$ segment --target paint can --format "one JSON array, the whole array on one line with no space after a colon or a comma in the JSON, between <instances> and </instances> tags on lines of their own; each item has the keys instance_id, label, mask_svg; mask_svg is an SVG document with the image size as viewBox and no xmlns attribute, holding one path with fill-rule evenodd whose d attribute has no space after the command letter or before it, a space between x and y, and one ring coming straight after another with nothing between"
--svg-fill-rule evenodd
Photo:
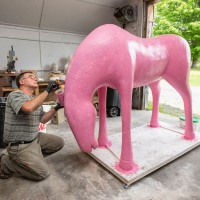
<instances>
[{"instance_id":1,"label":"paint can","mask_svg":"<svg viewBox=\"0 0 200 200\"><path fill-rule=\"evenodd\" d=\"M199 123L199 119L197 117L193 117L192 121L193 119L193 127L194 131L197 131ZM181 116L179 117L180 123L180 127L184 129L185 129L185 116Z\"/></svg>"}]
</instances>

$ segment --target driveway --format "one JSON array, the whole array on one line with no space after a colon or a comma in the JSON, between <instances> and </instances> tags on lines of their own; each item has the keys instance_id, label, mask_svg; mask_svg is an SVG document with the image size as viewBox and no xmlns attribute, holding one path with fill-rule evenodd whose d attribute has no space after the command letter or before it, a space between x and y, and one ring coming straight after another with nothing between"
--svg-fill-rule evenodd
<instances>
[{"instance_id":1,"label":"driveway","mask_svg":"<svg viewBox=\"0 0 200 200\"><path fill-rule=\"evenodd\" d=\"M163 79L161 82L161 90L160 103L163 104L169 105L173 107L180 108L178 109L184 110L183 100L182 99L178 92L170 85L165 81ZM197 114L200 115L200 87L193 87L195 86L191 87L192 97L193 114ZM148 100L151 101L152 101L152 94L149 88L149 95Z\"/></svg>"}]
</instances>

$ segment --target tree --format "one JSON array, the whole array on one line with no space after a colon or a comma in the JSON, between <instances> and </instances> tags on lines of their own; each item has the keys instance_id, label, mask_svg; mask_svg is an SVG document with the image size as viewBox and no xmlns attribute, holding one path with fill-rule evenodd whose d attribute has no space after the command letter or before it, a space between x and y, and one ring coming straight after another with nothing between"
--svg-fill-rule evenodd
<instances>
[{"instance_id":1,"label":"tree","mask_svg":"<svg viewBox=\"0 0 200 200\"><path fill-rule=\"evenodd\" d=\"M187 40L190 46L191 50L192 59L193 63L192 67L194 67L194 64L198 61L200 61L200 0L161 0L161 2L156 4L155 9L154 28L153 35L155 36L163 34L176 34L181 36Z\"/></svg>"}]
</instances>

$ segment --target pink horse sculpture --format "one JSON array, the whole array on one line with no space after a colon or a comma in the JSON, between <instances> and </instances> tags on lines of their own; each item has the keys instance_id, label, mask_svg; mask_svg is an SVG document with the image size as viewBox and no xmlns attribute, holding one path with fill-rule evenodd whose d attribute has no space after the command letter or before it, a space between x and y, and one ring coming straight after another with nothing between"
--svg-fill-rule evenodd
<instances>
[{"instance_id":1,"label":"pink horse sculpture","mask_svg":"<svg viewBox=\"0 0 200 200\"><path fill-rule=\"evenodd\" d=\"M133 156L131 140L131 119L132 89L140 86L149 85L152 91L153 99L153 109L150 124L151 127L159 127L158 116L158 112L160 89L159 83L161 79L165 79L170 84L179 92L183 99L186 119L186 123L184 135L184 139L191 140L195 138L192 122L192 113L191 94L188 82L190 67L190 50L187 42L182 38L176 35L163 35L158 37L147 39L139 38L117 26L108 24L98 27L87 36L77 49L70 64L65 84L65 98L64 102L66 115L73 133L82 151L89 152L99 146L109 146L110 142L107 135L106 120L106 87L110 87L118 90L120 95L122 114L122 145L120 161L117 165L119 169L126 171L137 171L137 165L134 161ZM91 101L94 93L98 89L99 103L99 129L98 144L94 136L96 116L96 111Z\"/></svg>"}]
</instances>

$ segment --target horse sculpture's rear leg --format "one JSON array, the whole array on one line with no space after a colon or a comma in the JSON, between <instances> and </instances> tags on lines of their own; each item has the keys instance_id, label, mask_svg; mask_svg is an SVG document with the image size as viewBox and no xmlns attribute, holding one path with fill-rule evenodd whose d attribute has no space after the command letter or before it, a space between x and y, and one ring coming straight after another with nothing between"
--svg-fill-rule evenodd
<instances>
[{"instance_id":1,"label":"horse sculpture's rear leg","mask_svg":"<svg viewBox=\"0 0 200 200\"><path fill-rule=\"evenodd\" d=\"M181 81L178 82L177 79L172 81L170 80L172 79L168 80L166 78L166 81L170 84L178 91L182 98L184 103L184 107L186 123L184 137L184 139L191 140L195 138L194 130L193 130L192 113L192 100L190 88L188 83Z\"/></svg>"},{"instance_id":2,"label":"horse sculpture's rear leg","mask_svg":"<svg viewBox=\"0 0 200 200\"><path fill-rule=\"evenodd\" d=\"M111 146L111 142L108 139L107 133L106 118L106 87L101 87L103 88L98 89L99 108L99 130L98 143L99 147L104 147Z\"/></svg>"},{"instance_id":3,"label":"horse sculpture's rear leg","mask_svg":"<svg viewBox=\"0 0 200 200\"><path fill-rule=\"evenodd\" d=\"M149 85L150 88L152 92L153 102L153 106L151 119L150 124L151 127L159 127L158 117L159 105L160 89L160 81L155 81L157 82L154 82L150 84Z\"/></svg>"}]
</instances>

